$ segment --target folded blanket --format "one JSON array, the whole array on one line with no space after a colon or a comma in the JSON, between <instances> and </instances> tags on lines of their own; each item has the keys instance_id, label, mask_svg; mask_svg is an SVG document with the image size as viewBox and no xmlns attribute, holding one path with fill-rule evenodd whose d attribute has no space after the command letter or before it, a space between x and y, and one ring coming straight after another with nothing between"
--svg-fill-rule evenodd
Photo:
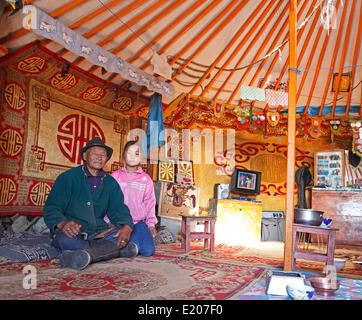
<instances>
[{"instance_id":1,"label":"folded blanket","mask_svg":"<svg viewBox=\"0 0 362 320\"><path fill-rule=\"evenodd\" d=\"M58 257L60 253L60 251L51 245L50 233L18 232L8 232L0 231L0 256L6 258L12 262L29 262L52 259Z\"/></svg>"}]
</instances>

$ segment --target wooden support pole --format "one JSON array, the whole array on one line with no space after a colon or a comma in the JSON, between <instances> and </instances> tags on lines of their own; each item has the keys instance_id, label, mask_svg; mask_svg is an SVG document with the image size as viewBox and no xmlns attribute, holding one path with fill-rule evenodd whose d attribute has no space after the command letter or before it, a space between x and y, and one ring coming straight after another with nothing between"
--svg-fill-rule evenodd
<instances>
[{"instance_id":1,"label":"wooden support pole","mask_svg":"<svg viewBox=\"0 0 362 320\"><path fill-rule=\"evenodd\" d=\"M292 271L292 259L293 237L294 204L294 199L295 151L296 112L296 71L297 39L296 34L297 0L290 0L289 29L289 69L288 112L288 137L287 160L287 181L286 204L285 233L284 252L284 271Z\"/></svg>"}]
</instances>

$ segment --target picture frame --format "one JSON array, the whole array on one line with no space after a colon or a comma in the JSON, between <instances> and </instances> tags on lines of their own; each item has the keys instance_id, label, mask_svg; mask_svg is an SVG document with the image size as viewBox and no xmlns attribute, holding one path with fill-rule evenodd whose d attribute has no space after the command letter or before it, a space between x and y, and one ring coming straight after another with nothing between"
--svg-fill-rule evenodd
<instances>
[{"instance_id":1,"label":"picture frame","mask_svg":"<svg viewBox=\"0 0 362 320\"><path fill-rule=\"evenodd\" d=\"M172 160L169 160L165 161L159 161L158 164L158 181L167 182L175 182L175 162Z\"/></svg>"},{"instance_id":2,"label":"picture frame","mask_svg":"<svg viewBox=\"0 0 362 320\"><path fill-rule=\"evenodd\" d=\"M177 183L186 184L194 184L194 176L193 163L192 161L178 160L177 164L176 173L176 181Z\"/></svg>"},{"instance_id":3,"label":"picture frame","mask_svg":"<svg viewBox=\"0 0 362 320\"><path fill-rule=\"evenodd\" d=\"M336 150L328 150L315 153L314 162L314 186L321 186L329 188L336 188L345 186L345 157L344 150L334 149Z\"/></svg>"}]
</instances>

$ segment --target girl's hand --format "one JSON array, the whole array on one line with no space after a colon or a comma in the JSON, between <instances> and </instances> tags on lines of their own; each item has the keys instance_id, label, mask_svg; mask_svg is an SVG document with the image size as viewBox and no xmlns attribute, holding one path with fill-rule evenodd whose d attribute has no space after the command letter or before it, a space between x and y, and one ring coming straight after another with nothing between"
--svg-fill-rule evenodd
<instances>
[{"instance_id":1,"label":"girl's hand","mask_svg":"<svg viewBox=\"0 0 362 320\"><path fill-rule=\"evenodd\" d=\"M157 233L156 229L153 225L152 227L149 227L149 229L153 237L155 237Z\"/></svg>"}]
</instances>

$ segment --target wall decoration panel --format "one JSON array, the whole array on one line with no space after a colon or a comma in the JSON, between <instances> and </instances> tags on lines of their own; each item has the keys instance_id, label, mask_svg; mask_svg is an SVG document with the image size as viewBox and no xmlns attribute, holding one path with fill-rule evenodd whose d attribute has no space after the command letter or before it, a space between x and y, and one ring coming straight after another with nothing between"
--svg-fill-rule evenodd
<instances>
[{"instance_id":1,"label":"wall decoration panel","mask_svg":"<svg viewBox=\"0 0 362 320\"><path fill-rule=\"evenodd\" d=\"M52 55L38 43L34 43L0 60L0 166L0 216L15 214L32 214L41 215L44 204L57 176L66 170L81 164L80 150L90 138L99 136L115 150L104 170L112 172L123 166L121 150L126 142L127 134L131 128L143 127L144 119L134 119L137 113L148 106L148 99L138 98L120 89L114 90L95 77L86 75L81 70L71 67L66 75L62 76L61 71L64 61Z\"/></svg>"}]
</instances>

